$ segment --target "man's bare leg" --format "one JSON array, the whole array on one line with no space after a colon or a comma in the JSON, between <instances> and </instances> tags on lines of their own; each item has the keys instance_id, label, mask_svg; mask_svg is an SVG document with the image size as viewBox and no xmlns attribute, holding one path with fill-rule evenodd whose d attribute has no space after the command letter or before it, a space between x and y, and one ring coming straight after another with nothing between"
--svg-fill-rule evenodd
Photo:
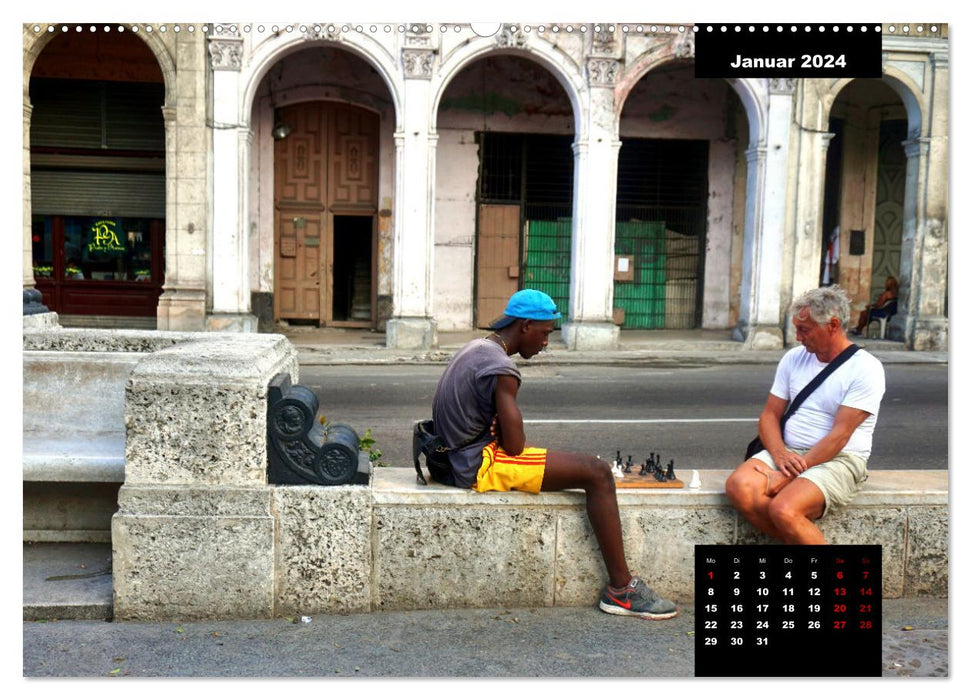
<instances>
[{"instance_id":1,"label":"man's bare leg","mask_svg":"<svg viewBox=\"0 0 971 700\"><path fill-rule=\"evenodd\" d=\"M624 549L614 478L607 463L592 456L549 451L541 491L555 491L576 488L585 490L586 496L586 512L598 541L611 585L617 588L624 587L631 581L632 575L627 565Z\"/></svg>"},{"instance_id":2,"label":"man's bare leg","mask_svg":"<svg viewBox=\"0 0 971 700\"><path fill-rule=\"evenodd\" d=\"M758 530L776 539L781 539L781 533L769 515L769 510L774 498L791 480L758 459L749 459L737 468L728 479L725 486L726 495L738 511Z\"/></svg>"},{"instance_id":3,"label":"man's bare leg","mask_svg":"<svg viewBox=\"0 0 971 700\"><path fill-rule=\"evenodd\" d=\"M806 479L794 479L792 483L778 493L772 500L769 510L769 516L780 535L780 539L787 544L826 544L825 537L813 521L822 516L825 508L825 497L816 485Z\"/></svg>"}]
</instances>

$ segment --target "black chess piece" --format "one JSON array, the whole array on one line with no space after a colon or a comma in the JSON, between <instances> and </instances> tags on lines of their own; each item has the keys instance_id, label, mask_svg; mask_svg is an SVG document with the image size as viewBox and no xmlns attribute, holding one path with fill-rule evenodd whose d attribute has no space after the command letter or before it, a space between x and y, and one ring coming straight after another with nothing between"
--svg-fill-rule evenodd
<instances>
[{"instance_id":1,"label":"black chess piece","mask_svg":"<svg viewBox=\"0 0 971 700\"><path fill-rule=\"evenodd\" d=\"M617 450L616 457L614 465L617 467L622 467L623 463L621 456L620 450Z\"/></svg>"},{"instance_id":2,"label":"black chess piece","mask_svg":"<svg viewBox=\"0 0 971 700\"><path fill-rule=\"evenodd\" d=\"M676 478L674 470L674 461L673 459L669 461L666 474L665 475L667 480L675 480Z\"/></svg>"},{"instance_id":3,"label":"black chess piece","mask_svg":"<svg viewBox=\"0 0 971 700\"><path fill-rule=\"evenodd\" d=\"M623 470L624 473L631 473L632 468L633 464L631 455L628 455L628 458Z\"/></svg>"},{"instance_id":4,"label":"black chess piece","mask_svg":"<svg viewBox=\"0 0 971 700\"><path fill-rule=\"evenodd\" d=\"M639 473L640 476L644 476L650 474L651 470L649 467L649 461L645 460L643 464Z\"/></svg>"}]
</instances>

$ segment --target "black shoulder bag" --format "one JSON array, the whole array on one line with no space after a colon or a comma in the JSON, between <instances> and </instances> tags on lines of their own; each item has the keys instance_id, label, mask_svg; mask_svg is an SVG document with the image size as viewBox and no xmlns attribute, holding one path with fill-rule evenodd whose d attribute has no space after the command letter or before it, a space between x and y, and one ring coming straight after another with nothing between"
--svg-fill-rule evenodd
<instances>
[{"instance_id":1,"label":"black shoulder bag","mask_svg":"<svg viewBox=\"0 0 971 700\"><path fill-rule=\"evenodd\" d=\"M789 418L818 386L856 352L861 348L857 344L851 344L821 370L803 389L792 401L780 421L780 432L784 435L784 426ZM745 460L749 459L755 454L766 448L757 434L755 438L748 444L745 455Z\"/></svg>"},{"instance_id":2,"label":"black shoulder bag","mask_svg":"<svg viewBox=\"0 0 971 700\"><path fill-rule=\"evenodd\" d=\"M427 468L430 474L435 481L444 485L455 486L455 480L453 470L447 454L450 450L441 437L435 433L433 420L426 420L415 423L413 433L413 456L414 464L417 474L417 482L427 486L427 482L421 471L419 456L424 453ZM481 439L489 433L491 426L491 421L482 432L470 441L456 449L461 449L470 445Z\"/></svg>"}]
</instances>

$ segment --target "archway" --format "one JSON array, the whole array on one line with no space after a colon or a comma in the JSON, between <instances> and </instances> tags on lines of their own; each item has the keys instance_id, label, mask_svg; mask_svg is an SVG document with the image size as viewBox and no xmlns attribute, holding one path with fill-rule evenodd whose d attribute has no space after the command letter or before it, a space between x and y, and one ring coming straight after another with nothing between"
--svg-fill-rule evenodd
<instances>
[{"instance_id":1,"label":"archway","mask_svg":"<svg viewBox=\"0 0 971 700\"><path fill-rule=\"evenodd\" d=\"M395 114L392 97L381 75L365 59L339 47L321 44L285 54L269 67L254 91L251 115L253 137L250 191L251 217L260 222L261 235L250 250L254 313L259 317L261 330L269 330L275 322L375 328L391 315L390 251L392 242L391 207L393 186Z\"/></svg>"},{"instance_id":2,"label":"archway","mask_svg":"<svg viewBox=\"0 0 971 700\"><path fill-rule=\"evenodd\" d=\"M847 291L857 311L882 292L887 276L900 277L902 240L906 191L906 158L903 145L909 130L920 126L910 124L904 101L885 81L873 79L858 79L844 86L836 96L829 114L829 130L834 136L827 151L823 207L823 236L820 275L820 284L838 284Z\"/></svg>"},{"instance_id":3,"label":"archway","mask_svg":"<svg viewBox=\"0 0 971 700\"><path fill-rule=\"evenodd\" d=\"M746 178L750 125L746 110L736 91L724 80L695 79L692 61L671 61L654 65L624 92L619 124L621 147L618 159L615 253L626 267L626 273L616 272L614 299L616 317L624 328L663 328L730 327L738 318L742 241L744 227Z\"/></svg>"},{"instance_id":4,"label":"archway","mask_svg":"<svg viewBox=\"0 0 971 700\"><path fill-rule=\"evenodd\" d=\"M552 70L527 53L493 53L475 59L452 76L441 94L434 117L438 134L435 212L436 268L434 272L436 319L440 328L484 326L501 313L510 294L525 286L547 291L567 317L570 297L575 128L577 122L572 99Z\"/></svg>"},{"instance_id":5,"label":"archway","mask_svg":"<svg viewBox=\"0 0 971 700\"><path fill-rule=\"evenodd\" d=\"M27 87L30 105L31 256L36 287L43 293L45 305L57 312L65 325L119 325L155 327L156 310L163 283L166 204L165 131L162 110L166 94L165 76L156 56L143 40L131 33L60 33L45 43L33 62Z\"/></svg>"}]
</instances>

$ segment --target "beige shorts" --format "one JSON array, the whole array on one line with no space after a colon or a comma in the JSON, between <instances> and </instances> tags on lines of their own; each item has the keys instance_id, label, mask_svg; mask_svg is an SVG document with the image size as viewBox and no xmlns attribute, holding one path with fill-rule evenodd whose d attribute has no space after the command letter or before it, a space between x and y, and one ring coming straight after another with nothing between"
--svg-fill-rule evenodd
<instances>
[{"instance_id":1,"label":"beige shorts","mask_svg":"<svg viewBox=\"0 0 971 700\"><path fill-rule=\"evenodd\" d=\"M866 459L856 454L841 452L828 462L816 465L799 474L797 478L804 478L816 485L824 495L825 505L823 515L827 514L831 508L845 506L858 494L868 476ZM763 462L774 470L778 470L768 450L762 450L751 457ZM809 450L786 448L803 456Z\"/></svg>"}]
</instances>

